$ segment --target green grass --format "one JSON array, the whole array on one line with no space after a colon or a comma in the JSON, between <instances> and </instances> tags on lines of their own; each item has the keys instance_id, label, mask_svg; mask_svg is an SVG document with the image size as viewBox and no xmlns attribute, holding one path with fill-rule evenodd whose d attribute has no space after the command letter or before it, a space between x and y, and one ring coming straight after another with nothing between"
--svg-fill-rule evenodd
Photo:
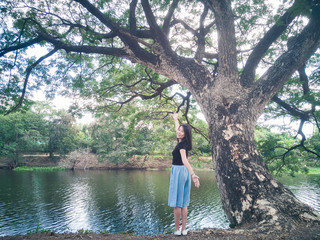
<instances>
[{"instance_id":1,"label":"green grass","mask_svg":"<svg viewBox=\"0 0 320 240\"><path fill-rule=\"evenodd\" d=\"M92 230L86 229L79 229L77 232L80 234L88 234L94 232Z\"/></svg>"},{"instance_id":2,"label":"green grass","mask_svg":"<svg viewBox=\"0 0 320 240\"><path fill-rule=\"evenodd\" d=\"M13 170L16 171L61 171L65 170L65 168L57 167L35 167L21 166L23 167L18 167Z\"/></svg>"},{"instance_id":3,"label":"green grass","mask_svg":"<svg viewBox=\"0 0 320 240\"><path fill-rule=\"evenodd\" d=\"M309 168L308 170L308 174L316 175L320 175L320 168Z\"/></svg>"},{"instance_id":4,"label":"green grass","mask_svg":"<svg viewBox=\"0 0 320 240\"><path fill-rule=\"evenodd\" d=\"M41 226L39 225L41 224L38 224L36 230L27 232L27 234L43 233L54 232L55 234L55 231L50 229L45 229Z\"/></svg>"}]
</instances>

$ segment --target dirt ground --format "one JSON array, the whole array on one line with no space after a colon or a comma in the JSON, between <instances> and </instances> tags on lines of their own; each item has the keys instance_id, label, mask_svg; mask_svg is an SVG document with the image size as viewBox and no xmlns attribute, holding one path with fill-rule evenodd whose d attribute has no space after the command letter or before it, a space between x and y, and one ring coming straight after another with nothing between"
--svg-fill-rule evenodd
<instances>
[{"instance_id":1,"label":"dirt ground","mask_svg":"<svg viewBox=\"0 0 320 240\"><path fill-rule=\"evenodd\" d=\"M142 235L138 236L127 234L92 233L86 233L82 234L78 233L67 233L59 234L52 232L40 233L36 233L25 235L23 235L0 237L1 240L38 240L42 239L55 240L90 240L94 239L99 240L118 240L123 239L134 240L139 239L143 240L152 239L197 239L234 240L274 240L278 239L289 240L320 240L320 225L308 226L304 225L296 228L288 233L283 233L257 232L256 230L236 229L231 229L227 230L221 229L206 229L189 231L187 236L175 236L172 234L149 236Z\"/></svg>"}]
</instances>

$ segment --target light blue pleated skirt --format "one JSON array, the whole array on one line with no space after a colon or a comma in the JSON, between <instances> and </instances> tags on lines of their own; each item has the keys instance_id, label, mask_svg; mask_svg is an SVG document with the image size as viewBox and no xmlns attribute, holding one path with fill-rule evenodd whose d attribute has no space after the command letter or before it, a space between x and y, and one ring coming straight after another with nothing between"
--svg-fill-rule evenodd
<instances>
[{"instance_id":1,"label":"light blue pleated skirt","mask_svg":"<svg viewBox=\"0 0 320 240\"><path fill-rule=\"evenodd\" d=\"M183 165L172 165L170 179L169 190L168 205L171 207L184 207L189 206L190 200L191 178L190 174L186 167Z\"/></svg>"}]
</instances>

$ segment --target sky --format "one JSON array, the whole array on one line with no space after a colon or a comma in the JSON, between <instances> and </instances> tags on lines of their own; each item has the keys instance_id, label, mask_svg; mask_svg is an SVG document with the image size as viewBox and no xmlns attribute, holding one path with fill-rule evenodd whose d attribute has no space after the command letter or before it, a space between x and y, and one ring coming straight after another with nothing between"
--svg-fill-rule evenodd
<instances>
[{"instance_id":1,"label":"sky","mask_svg":"<svg viewBox=\"0 0 320 240\"><path fill-rule=\"evenodd\" d=\"M49 100L46 99L45 94L41 91L37 91L34 95L32 99L38 101L45 101L50 103L54 109L59 110L63 109L67 111L72 104L72 100L70 98L59 95L56 95L54 99L49 101ZM82 118L76 118L76 122L79 124L89 124L94 121L94 118L92 114L88 112L86 113L84 113Z\"/></svg>"}]
</instances>

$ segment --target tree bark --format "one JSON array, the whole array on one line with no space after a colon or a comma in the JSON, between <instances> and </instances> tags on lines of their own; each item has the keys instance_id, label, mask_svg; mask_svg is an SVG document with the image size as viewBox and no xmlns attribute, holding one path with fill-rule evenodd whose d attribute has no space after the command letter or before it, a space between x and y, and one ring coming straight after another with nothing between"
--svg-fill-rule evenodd
<instances>
[{"instance_id":1,"label":"tree bark","mask_svg":"<svg viewBox=\"0 0 320 240\"><path fill-rule=\"evenodd\" d=\"M226 97L212 97L219 93L212 89L212 96L208 95L207 98L198 99L198 102L202 108L206 108L207 115L206 115L209 125L213 162L216 174L217 182L224 210L231 224L241 226L254 225L257 230L288 231L298 223L320 223L320 214L315 210L299 201L292 192L287 189L280 183L272 177L266 165L256 149L254 139L254 130L260 110L250 106L250 101L243 92L246 91L234 89L234 94ZM215 99L214 104L210 106L208 102L212 103L212 99Z\"/></svg>"},{"instance_id":2,"label":"tree bark","mask_svg":"<svg viewBox=\"0 0 320 240\"><path fill-rule=\"evenodd\" d=\"M266 101L263 94L260 98L252 98L252 92L248 91L233 79L229 79L223 76L219 76L213 80L204 70L198 71L202 66L189 62L188 67L183 69L177 76L189 76L178 82L185 82L204 114L209 125L209 133L212 150L213 163L216 174L217 182L224 210L231 224L239 226L255 226L257 231L288 231L298 224L307 223L320 224L320 213L298 200L291 191L287 189L271 175L267 167L255 146L254 133L256 122L263 110L260 103ZM189 84L196 81L189 78L199 79L200 85ZM167 66L172 70L175 66ZM186 62L180 64L187 66Z\"/></svg>"}]
</instances>

